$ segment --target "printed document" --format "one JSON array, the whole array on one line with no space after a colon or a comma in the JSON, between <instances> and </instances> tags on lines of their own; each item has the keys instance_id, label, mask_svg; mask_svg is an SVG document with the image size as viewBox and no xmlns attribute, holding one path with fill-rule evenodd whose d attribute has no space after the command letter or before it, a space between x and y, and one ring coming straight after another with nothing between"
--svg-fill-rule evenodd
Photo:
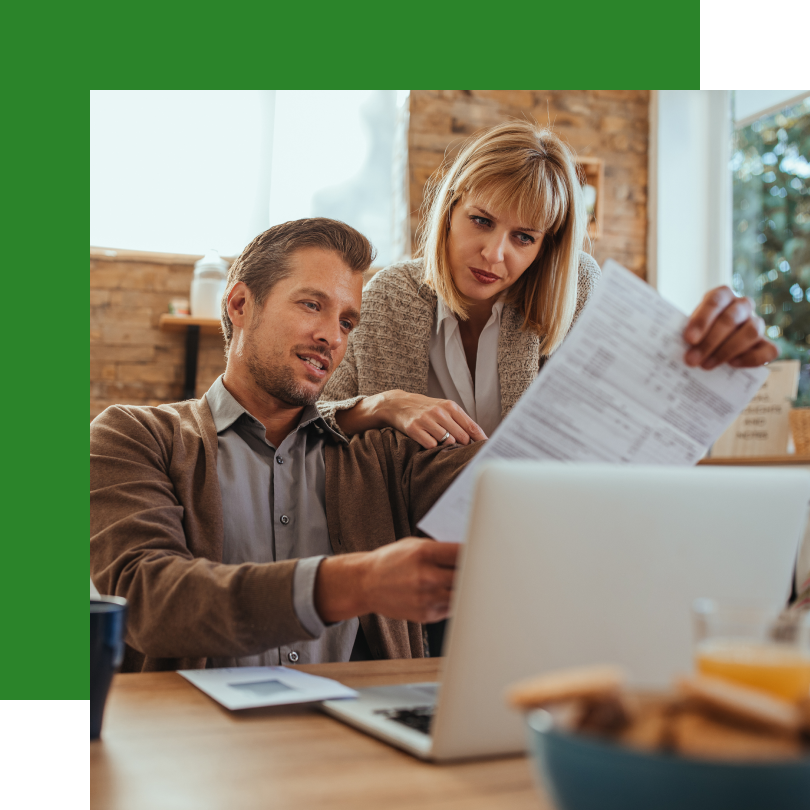
<instances>
[{"instance_id":1,"label":"printed document","mask_svg":"<svg viewBox=\"0 0 810 810\"><path fill-rule=\"evenodd\" d=\"M230 710L301 703L334 699L356 698L359 693L334 680L309 674L294 668L279 666L258 666L189 670L181 670L177 672L198 688Z\"/></svg>"},{"instance_id":2,"label":"printed document","mask_svg":"<svg viewBox=\"0 0 810 810\"><path fill-rule=\"evenodd\" d=\"M487 459L516 459L660 465L694 465L747 404L768 377L768 368L735 369L725 364L709 371L687 366L683 359L688 347L682 336L688 317L658 295L654 289L612 260L608 260L593 296L562 345L483 448L418 525L421 530L440 541L464 542L477 467Z\"/></svg>"}]
</instances>

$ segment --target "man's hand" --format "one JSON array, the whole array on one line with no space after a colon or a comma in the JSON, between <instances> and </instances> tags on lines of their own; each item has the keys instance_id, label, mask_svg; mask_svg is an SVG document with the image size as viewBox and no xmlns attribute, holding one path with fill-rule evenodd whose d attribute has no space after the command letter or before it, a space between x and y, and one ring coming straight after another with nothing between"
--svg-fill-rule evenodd
<instances>
[{"instance_id":1,"label":"man's hand","mask_svg":"<svg viewBox=\"0 0 810 810\"><path fill-rule=\"evenodd\" d=\"M750 367L759 366L775 359L779 353L775 345L763 337L764 323L755 313L752 299L736 296L730 288L724 286L709 291L690 318L684 333L684 338L691 347L685 355L686 365L697 366L709 370L725 362L734 367Z\"/></svg>"},{"instance_id":2,"label":"man's hand","mask_svg":"<svg viewBox=\"0 0 810 810\"><path fill-rule=\"evenodd\" d=\"M435 448L446 433L450 434L443 444L459 443L464 445L488 438L483 430L466 413L461 407L452 401L438 399L399 390L389 390L363 399L354 408L337 412L336 418L341 429L349 435L369 429L391 426L397 429L426 448Z\"/></svg>"},{"instance_id":3,"label":"man's hand","mask_svg":"<svg viewBox=\"0 0 810 810\"><path fill-rule=\"evenodd\" d=\"M430 624L448 616L456 563L461 544L406 538L370 552L360 552L325 558L319 567L315 587L315 606L323 622L330 623L369 613L376 613L390 618Z\"/></svg>"}]
</instances>

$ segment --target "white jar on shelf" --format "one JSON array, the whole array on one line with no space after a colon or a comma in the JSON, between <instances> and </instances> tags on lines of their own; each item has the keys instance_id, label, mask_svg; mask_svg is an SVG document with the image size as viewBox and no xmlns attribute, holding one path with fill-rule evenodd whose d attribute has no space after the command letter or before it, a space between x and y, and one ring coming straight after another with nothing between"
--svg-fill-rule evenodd
<instances>
[{"instance_id":1,"label":"white jar on shelf","mask_svg":"<svg viewBox=\"0 0 810 810\"><path fill-rule=\"evenodd\" d=\"M216 250L208 250L204 257L195 263L194 274L190 294L190 302L191 316L195 318L212 318L219 319L221 314L221 300L225 292L228 267L228 263L222 259Z\"/></svg>"}]
</instances>

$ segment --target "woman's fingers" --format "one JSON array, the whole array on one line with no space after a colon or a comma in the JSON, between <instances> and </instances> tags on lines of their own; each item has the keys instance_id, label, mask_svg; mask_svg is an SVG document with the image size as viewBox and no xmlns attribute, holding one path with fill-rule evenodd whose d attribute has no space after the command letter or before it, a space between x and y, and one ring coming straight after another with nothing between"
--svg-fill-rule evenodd
<instances>
[{"instance_id":1,"label":"woman's fingers","mask_svg":"<svg viewBox=\"0 0 810 810\"><path fill-rule=\"evenodd\" d=\"M446 414L422 414L402 431L411 438L419 442L423 447L428 448L436 447L438 444L449 445L457 442L461 444L468 444L470 439L467 433L454 421Z\"/></svg>"},{"instance_id":2,"label":"woman's fingers","mask_svg":"<svg viewBox=\"0 0 810 810\"><path fill-rule=\"evenodd\" d=\"M778 355L778 348L768 340L762 339L747 351L731 359L729 362L732 367L756 367L772 361L776 359Z\"/></svg>"},{"instance_id":3,"label":"woman's fingers","mask_svg":"<svg viewBox=\"0 0 810 810\"><path fill-rule=\"evenodd\" d=\"M449 445L455 443L466 445L473 441L477 441L488 438L484 432L466 413L462 408L452 401L435 399L421 395L398 391L387 392L384 421L407 435L426 448L433 448L438 444Z\"/></svg>"},{"instance_id":4,"label":"woman's fingers","mask_svg":"<svg viewBox=\"0 0 810 810\"><path fill-rule=\"evenodd\" d=\"M410 438L419 443L424 449L429 449L437 446L438 440L422 428L412 427L402 431Z\"/></svg>"},{"instance_id":5,"label":"woman's fingers","mask_svg":"<svg viewBox=\"0 0 810 810\"><path fill-rule=\"evenodd\" d=\"M443 401L424 415L435 422L437 432L429 429L429 431L440 443L447 433L451 434L443 443L448 444L455 442L466 445L473 441L477 441L488 438L483 430L466 413L462 408L452 401Z\"/></svg>"},{"instance_id":6,"label":"woman's fingers","mask_svg":"<svg viewBox=\"0 0 810 810\"><path fill-rule=\"evenodd\" d=\"M696 347L704 341L718 317L730 304L739 299L728 286L722 286L711 290L707 293L690 317L684 332L684 339L691 345Z\"/></svg>"},{"instance_id":7,"label":"woman's fingers","mask_svg":"<svg viewBox=\"0 0 810 810\"><path fill-rule=\"evenodd\" d=\"M419 426L433 438L435 442L447 445L457 442L465 445L469 443L470 438L466 431L442 408L435 408L421 415L419 419Z\"/></svg>"},{"instance_id":8,"label":"woman's fingers","mask_svg":"<svg viewBox=\"0 0 810 810\"><path fill-rule=\"evenodd\" d=\"M761 365L774 359L778 354L777 348L763 337L765 323L755 314L753 302L749 298L737 297L729 287L720 287L709 292L692 315L684 332L684 338L692 346L685 354L685 362L691 366L699 366L708 370L726 362L736 367Z\"/></svg>"},{"instance_id":9,"label":"woman's fingers","mask_svg":"<svg viewBox=\"0 0 810 810\"><path fill-rule=\"evenodd\" d=\"M692 348L686 353L686 363L693 366L703 365L724 342L753 317L753 305L749 299L734 297L728 300L725 294L731 291L726 288L721 288L708 294L693 315L684 335L687 341L692 343ZM689 340L698 334L700 334L700 340Z\"/></svg>"},{"instance_id":10,"label":"woman's fingers","mask_svg":"<svg viewBox=\"0 0 810 810\"><path fill-rule=\"evenodd\" d=\"M766 343L762 338L764 330L764 322L757 316L752 316L732 333L703 360L702 367L707 370L746 354L755 346Z\"/></svg>"},{"instance_id":11,"label":"woman's fingers","mask_svg":"<svg viewBox=\"0 0 810 810\"><path fill-rule=\"evenodd\" d=\"M486 435L479 425L471 419L461 407L452 401L447 401L443 403L443 407L447 412L453 424L441 423L449 430L456 440L463 444L467 444L471 441L478 441L486 439Z\"/></svg>"}]
</instances>

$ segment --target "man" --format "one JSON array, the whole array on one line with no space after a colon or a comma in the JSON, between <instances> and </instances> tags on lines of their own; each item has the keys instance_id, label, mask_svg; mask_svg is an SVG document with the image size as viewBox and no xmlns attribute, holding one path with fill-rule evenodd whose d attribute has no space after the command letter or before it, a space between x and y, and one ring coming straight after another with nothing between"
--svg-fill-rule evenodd
<instances>
[{"instance_id":1,"label":"man","mask_svg":"<svg viewBox=\"0 0 810 810\"><path fill-rule=\"evenodd\" d=\"M361 657L417 657L425 654L421 623L438 621L447 615L458 546L406 536L479 446L422 451L419 445L392 430L370 431L349 441L314 408L320 392L345 353L348 334L359 322L363 272L371 265L372 247L358 231L333 220L313 219L277 225L254 239L231 268L222 316L227 358L226 370L202 399L153 408L117 406L108 409L91 424L91 574L100 591L129 599L126 670L316 662Z\"/></svg>"}]
</instances>

